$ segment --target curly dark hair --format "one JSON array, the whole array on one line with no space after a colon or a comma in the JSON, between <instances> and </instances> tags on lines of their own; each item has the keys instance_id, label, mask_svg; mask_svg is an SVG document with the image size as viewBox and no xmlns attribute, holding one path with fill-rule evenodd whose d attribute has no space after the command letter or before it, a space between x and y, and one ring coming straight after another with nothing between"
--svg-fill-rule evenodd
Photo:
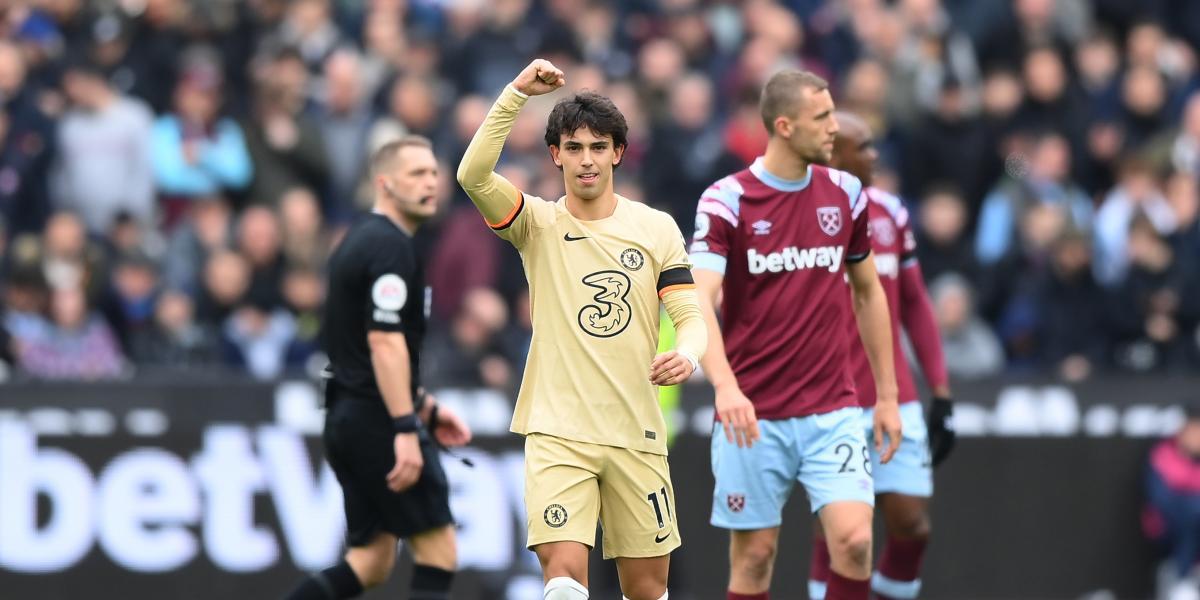
<instances>
[{"instance_id":1,"label":"curly dark hair","mask_svg":"<svg viewBox=\"0 0 1200 600\"><path fill-rule=\"evenodd\" d=\"M582 91L571 97L560 100L553 108L548 118L545 136L546 146L559 146L562 134L571 134L583 126L598 136L611 135L615 148L623 148L627 146L628 126L624 116L611 100L607 97L591 91Z\"/></svg>"}]
</instances>

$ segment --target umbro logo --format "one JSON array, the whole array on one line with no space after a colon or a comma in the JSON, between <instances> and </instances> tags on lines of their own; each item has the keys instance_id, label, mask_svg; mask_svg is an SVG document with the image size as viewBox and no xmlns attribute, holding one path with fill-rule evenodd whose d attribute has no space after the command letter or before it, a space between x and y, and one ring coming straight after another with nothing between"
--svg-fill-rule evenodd
<instances>
[{"instance_id":1,"label":"umbro logo","mask_svg":"<svg viewBox=\"0 0 1200 600\"><path fill-rule=\"evenodd\" d=\"M569 232L564 234L564 241L570 242L573 241L577 241L587 239L588 236L572 237Z\"/></svg>"},{"instance_id":2,"label":"umbro logo","mask_svg":"<svg viewBox=\"0 0 1200 600\"><path fill-rule=\"evenodd\" d=\"M772 225L771 221L760 220L753 223L751 226L756 235L769 235Z\"/></svg>"}]
</instances>

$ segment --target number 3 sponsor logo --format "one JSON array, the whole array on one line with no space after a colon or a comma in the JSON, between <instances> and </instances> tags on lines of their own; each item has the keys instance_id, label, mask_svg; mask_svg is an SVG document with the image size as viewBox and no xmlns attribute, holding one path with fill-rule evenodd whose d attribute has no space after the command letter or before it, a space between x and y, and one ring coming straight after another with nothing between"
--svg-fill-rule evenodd
<instances>
[{"instance_id":1,"label":"number 3 sponsor logo","mask_svg":"<svg viewBox=\"0 0 1200 600\"><path fill-rule=\"evenodd\" d=\"M578 314L578 322L584 332L595 337L607 338L620 334L629 324L632 314L632 308L627 299L631 286L630 278L624 273L614 270L606 270L587 275L582 279L582 283L599 291L592 297L596 304L585 305Z\"/></svg>"}]
</instances>

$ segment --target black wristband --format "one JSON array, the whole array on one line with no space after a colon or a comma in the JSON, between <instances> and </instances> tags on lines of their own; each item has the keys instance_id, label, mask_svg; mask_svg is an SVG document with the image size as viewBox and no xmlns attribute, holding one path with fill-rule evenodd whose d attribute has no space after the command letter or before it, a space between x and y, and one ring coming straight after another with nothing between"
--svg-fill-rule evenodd
<instances>
[{"instance_id":1,"label":"black wristband","mask_svg":"<svg viewBox=\"0 0 1200 600\"><path fill-rule=\"evenodd\" d=\"M393 429L396 434L401 434L414 433L418 431L421 425L419 419L415 413L393 418Z\"/></svg>"}]
</instances>

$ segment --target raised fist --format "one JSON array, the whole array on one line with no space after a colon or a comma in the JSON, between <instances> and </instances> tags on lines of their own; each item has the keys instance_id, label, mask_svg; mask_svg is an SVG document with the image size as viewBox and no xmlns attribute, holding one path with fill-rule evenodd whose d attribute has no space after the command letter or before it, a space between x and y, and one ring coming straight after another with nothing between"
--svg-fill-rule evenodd
<instances>
[{"instance_id":1,"label":"raised fist","mask_svg":"<svg viewBox=\"0 0 1200 600\"><path fill-rule=\"evenodd\" d=\"M518 91L529 96L536 96L551 92L565 85L564 73L548 61L543 59L535 59L513 80L511 85Z\"/></svg>"}]
</instances>

